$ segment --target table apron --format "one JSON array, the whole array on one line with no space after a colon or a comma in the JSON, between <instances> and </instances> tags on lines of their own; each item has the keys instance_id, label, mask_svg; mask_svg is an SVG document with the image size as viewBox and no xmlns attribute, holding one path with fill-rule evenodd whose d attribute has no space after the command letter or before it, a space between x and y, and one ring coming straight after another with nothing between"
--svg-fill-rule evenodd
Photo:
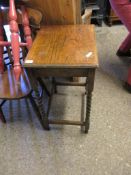
<instances>
[{"instance_id":1,"label":"table apron","mask_svg":"<svg viewBox=\"0 0 131 175\"><path fill-rule=\"evenodd\" d=\"M97 68L71 68L73 69L69 68L28 68L26 67L27 72L29 71L34 73L32 74L38 77L50 77L48 76L57 77L87 77L89 71L91 70L95 70Z\"/></svg>"}]
</instances>

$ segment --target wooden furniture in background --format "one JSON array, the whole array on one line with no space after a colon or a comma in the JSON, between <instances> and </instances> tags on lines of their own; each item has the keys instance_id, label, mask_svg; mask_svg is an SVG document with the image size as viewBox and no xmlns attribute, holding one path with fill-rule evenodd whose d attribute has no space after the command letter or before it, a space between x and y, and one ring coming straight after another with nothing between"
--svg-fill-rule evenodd
<instances>
[{"instance_id":1,"label":"wooden furniture in background","mask_svg":"<svg viewBox=\"0 0 131 175\"><path fill-rule=\"evenodd\" d=\"M32 1L28 1L26 4L30 7L37 9L41 11L43 15L43 23L46 24L77 24L81 23L81 0L47 0L30 0Z\"/></svg>"},{"instance_id":2,"label":"wooden furniture in background","mask_svg":"<svg viewBox=\"0 0 131 175\"><path fill-rule=\"evenodd\" d=\"M83 13L83 9L87 8L92 9L92 11L91 22L99 25L100 27L102 24L103 19L104 15L105 7L105 1L107 0L81 0L83 5L82 6L82 11Z\"/></svg>"},{"instance_id":3,"label":"wooden furniture in background","mask_svg":"<svg viewBox=\"0 0 131 175\"><path fill-rule=\"evenodd\" d=\"M85 24L91 24L91 20L92 10L91 8L89 9L85 9L85 11L83 15L82 16L82 23Z\"/></svg>"},{"instance_id":4,"label":"wooden furniture in background","mask_svg":"<svg viewBox=\"0 0 131 175\"><path fill-rule=\"evenodd\" d=\"M66 82L61 83L57 82L57 85L65 85L84 86L86 90L86 117L81 121L53 120L48 119L48 115L43 107L41 97L38 101L41 113L43 115L44 127L45 129L49 129L49 124L56 124L79 125L85 127L85 132L87 133L89 129L90 114L91 106L92 93L94 85L95 70L98 66L98 62L96 44L94 29L94 25L53 25L51 26L43 26L40 31L39 31L31 49L30 50L25 60L24 65L32 83L32 87L34 91L38 92L37 81L36 81L38 77L72 77L70 76L77 77L87 77L86 83L64 83ZM56 84L54 81L52 89L52 94L53 96L54 88ZM53 97L51 96L50 100Z\"/></svg>"},{"instance_id":5,"label":"wooden furniture in background","mask_svg":"<svg viewBox=\"0 0 131 175\"><path fill-rule=\"evenodd\" d=\"M106 18L105 17L106 22L109 26L113 26L111 25L115 22L120 22L120 19L119 18L114 11L111 6L109 0L106 0L106 10L105 14Z\"/></svg>"},{"instance_id":6,"label":"wooden furniture in background","mask_svg":"<svg viewBox=\"0 0 131 175\"><path fill-rule=\"evenodd\" d=\"M111 26L112 26L113 23L117 21L118 22L119 21L120 23L120 19L119 18L113 10L111 7L110 12L108 18L108 25Z\"/></svg>"}]
</instances>

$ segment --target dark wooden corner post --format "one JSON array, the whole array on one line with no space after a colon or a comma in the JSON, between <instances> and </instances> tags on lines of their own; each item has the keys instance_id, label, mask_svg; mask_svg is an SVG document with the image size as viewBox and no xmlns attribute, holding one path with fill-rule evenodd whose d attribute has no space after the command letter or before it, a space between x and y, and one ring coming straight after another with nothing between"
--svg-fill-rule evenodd
<instances>
[{"instance_id":1,"label":"dark wooden corner post","mask_svg":"<svg viewBox=\"0 0 131 175\"><path fill-rule=\"evenodd\" d=\"M45 130L49 130L50 129L49 126L48 116L44 108L42 98L40 95L38 87L37 75L34 71L30 69L26 69L31 85L32 88L35 93L36 99L37 99L38 107L36 105L35 107L37 111L38 114L39 112L39 119L42 125Z\"/></svg>"},{"instance_id":2,"label":"dark wooden corner post","mask_svg":"<svg viewBox=\"0 0 131 175\"><path fill-rule=\"evenodd\" d=\"M90 68L88 71L88 75L86 85L86 111L85 126L85 133L88 133L89 128L90 126L89 127L90 123L90 118L91 106L92 98L92 94L94 87L95 72L95 68Z\"/></svg>"}]
</instances>

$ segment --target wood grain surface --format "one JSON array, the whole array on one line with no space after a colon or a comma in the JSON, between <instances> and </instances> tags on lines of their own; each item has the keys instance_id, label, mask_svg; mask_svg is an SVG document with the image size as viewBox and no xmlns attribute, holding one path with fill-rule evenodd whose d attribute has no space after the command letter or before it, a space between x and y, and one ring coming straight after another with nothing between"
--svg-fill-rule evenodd
<instances>
[{"instance_id":1,"label":"wood grain surface","mask_svg":"<svg viewBox=\"0 0 131 175\"><path fill-rule=\"evenodd\" d=\"M98 61L95 36L94 27L93 25L64 25L62 26L43 26L39 32L34 42L32 47L27 56L25 60L24 66L27 67L58 67L81 67L97 67L98 65Z\"/></svg>"},{"instance_id":2,"label":"wood grain surface","mask_svg":"<svg viewBox=\"0 0 131 175\"><path fill-rule=\"evenodd\" d=\"M77 24L81 22L81 1L79 0L43 0L32 0L28 2L27 3L28 6L41 11L43 15L43 23L46 24Z\"/></svg>"},{"instance_id":3,"label":"wood grain surface","mask_svg":"<svg viewBox=\"0 0 131 175\"><path fill-rule=\"evenodd\" d=\"M2 74L0 74L0 99L17 99L22 98L28 95L31 91L31 89L29 81L27 76L24 70L22 68L22 71L19 82L16 79L14 74L13 69L8 68L7 71L6 71Z\"/></svg>"}]
</instances>

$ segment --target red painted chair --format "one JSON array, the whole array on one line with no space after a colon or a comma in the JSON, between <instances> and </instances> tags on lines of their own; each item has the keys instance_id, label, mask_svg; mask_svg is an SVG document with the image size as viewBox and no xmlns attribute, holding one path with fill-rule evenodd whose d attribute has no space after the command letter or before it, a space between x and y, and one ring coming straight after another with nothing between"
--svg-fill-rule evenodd
<instances>
[{"instance_id":1,"label":"red painted chair","mask_svg":"<svg viewBox=\"0 0 131 175\"><path fill-rule=\"evenodd\" d=\"M20 48L21 46L25 46L29 49L30 49L32 45L31 30L29 26L29 21L27 11L24 5L21 5L20 7L22 19L23 29L24 27L24 32L26 43L20 43L19 40L19 30L17 20L17 14L15 6L14 0L10 0L9 3L9 23L11 34L11 42L8 42L4 41L3 34L3 26L2 13L0 16L0 73L3 73L4 71L3 54L3 47L6 46L11 46L13 58L14 63L13 67L16 79L17 80L19 80L20 75L21 71L20 58Z\"/></svg>"},{"instance_id":2,"label":"red painted chair","mask_svg":"<svg viewBox=\"0 0 131 175\"><path fill-rule=\"evenodd\" d=\"M10 0L9 13L9 22L11 33L11 42L5 41L4 42L3 32L4 18L7 17L7 13L0 11L0 119L5 123L6 121L2 108L4 104L7 100L18 100L24 98L29 98L30 101L36 112L37 112L40 123L43 125L42 117L36 104L35 101L32 96L32 90L27 76L25 71L22 67L20 63L20 47L22 46L26 46L29 50L32 45L31 30L29 26L29 21L26 8L25 9L24 5L20 6L21 11L22 21L24 31L25 43L21 42L20 44L19 39L19 30L17 20L17 16L19 19L19 17L15 8L14 0ZM6 67L6 71L4 68L3 53L3 47L5 46L10 46L12 50L12 53L14 64Z\"/></svg>"}]
</instances>

